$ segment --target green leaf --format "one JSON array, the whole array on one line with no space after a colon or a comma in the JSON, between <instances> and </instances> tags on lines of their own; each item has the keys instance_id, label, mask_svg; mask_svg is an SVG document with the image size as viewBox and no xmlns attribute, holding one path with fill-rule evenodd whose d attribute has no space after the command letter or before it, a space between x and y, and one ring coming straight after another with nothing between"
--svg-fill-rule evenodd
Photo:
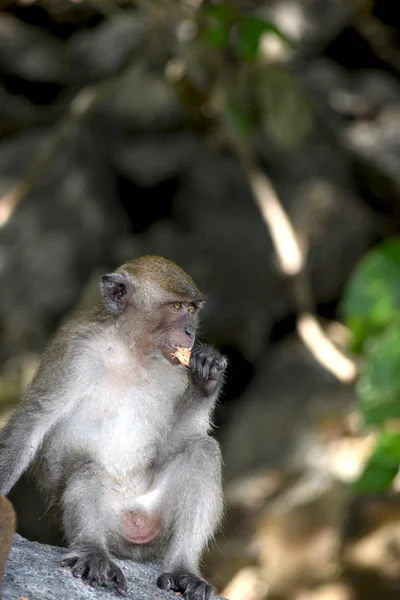
<instances>
[{"instance_id":1,"label":"green leaf","mask_svg":"<svg viewBox=\"0 0 400 600\"><path fill-rule=\"evenodd\" d=\"M347 324L352 333L352 346L354 351L362 351L366 340L382 331L392 322L400 319L400 238L396 237L387 241L367 254L356 269L345 291L341 309Z\"/></svg>"},{"instance_id":2,"label":"green leaf","mask_svg":"<svg viewBox=\"0 0 400 600\"><path fill-rule=\"evenodd\" d=\"M216 20L228 22L235 18L237 13L235 9L231 5L227 4L223 4L213 5L208 4L208 5L203 6L202 10L203 14L207 16Z\"/></svg>"},{"instance_id":3,"label":"green leaf","mask_svg":"<svg viewBox=\"0 0 400 600\"><path fill-rule=\"evenodd\" d=\"M371 342L367 350L367 360L366 365L357 382L357 394L365 424L382 424L387 420L400 418L400 325L390 327L390 328L378 338Z\"/></svg>"},{"instance_id":4,"label":"green leaf","mask_svg":"<svg viewBox=\"0 0 400 600\"><path fill-rule=\"evenodd\" d=\"M228 46L230 37L230 28L235 17L235 13L232 8L232 7L226 4L222 4L220 5L208 5L203 8L203 13L205 17L205 20L201 35L203 40L210 45L219 48L224 48Z\"/></svg>"},{"instance_id":5,"label":"green leaf","mask_svg":"<svg viewBox=\"0 0 400 600\"><path fill-rule=\"evenodd\" d=\"M210 45L217 48L225 48L229 43L229 29L223 24L216 22L211 24L202 31L201 37L204 41Z\"/></svg>"},{"instance_id":6,"label":"green leaf","mask_svg":"<svg viewBox=\"0 0 400 600\"><path fill-rule=\"evenodd\" d=\"M291 44L290 40L275 26L270 22L263 19L252 17L246 17L240 20L239 29L238 52L241 57L248 60L255 60L258 55L260 41L261 37L266 31L270 31L274 33L287 43Z\"/></svg>"},{"instance_id":7,"label":"green leaf","mask_svg":"<svg viewBox=\"0 0 400 600\"><path fill-rule=\"evenodd\" d=\"M359 479L353 485L354 491L361 493L373 493L387 490L397 474L400 462L400 433L392 432L382 432L379 438L375 449L369 460L367 465Z\"/></svg>"}]
</instances>

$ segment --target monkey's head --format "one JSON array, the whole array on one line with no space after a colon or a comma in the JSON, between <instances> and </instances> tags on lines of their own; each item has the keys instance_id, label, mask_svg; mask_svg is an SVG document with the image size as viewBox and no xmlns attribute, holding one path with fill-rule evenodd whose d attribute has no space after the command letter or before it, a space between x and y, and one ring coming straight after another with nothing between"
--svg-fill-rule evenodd
<instances>
[{"instance_id":1,"label":"monkey's head","mask_svg":"<svg viewBox=\"0 0 400 600\"><path fill-rule=\"evenodd\" d=\"M133 332L146 338L147 344L150 339L151 350L157 349L172 363L178 362L172 355L178 347L186 347L191 349L194 344L198 320L198 312L204 302L204 298L190 276L173 262L159 256L144 256L125 263L114 272L103 276L101 280L101 292L105 308L119 319Z\"/></svg>"}]
</instances>

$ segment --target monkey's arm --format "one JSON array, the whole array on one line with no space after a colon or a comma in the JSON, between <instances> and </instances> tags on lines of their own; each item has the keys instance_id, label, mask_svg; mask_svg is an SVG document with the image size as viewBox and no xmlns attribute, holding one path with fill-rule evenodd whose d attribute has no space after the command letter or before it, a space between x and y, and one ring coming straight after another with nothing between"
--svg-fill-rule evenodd
<instances>
[{"instance_id":1,"label":"monkey's arm","mask_svg":"<svg viewBox=\"0 0 400 600\"><path fill-rule=\"evenodd\" d=\"M6 496L22 474L28 467L32 461L41 442L50 424L48 420L41 417L41 409L38 402L33 402L29 408L23 405L16 410L0 433L0 491Z\"/></svg>"},{"instance_id":2,"label":"monkey's arm","mask_svg":"<svg viewBox=\"0 0 400 600\"><path fill-rule=\"evenodd\" d=\"M21 403L5 426L0 432L0 491L6 495L33 461L47 432L62 418L70 411L76 399L75 389L77 389L76 382L80 380L79 354L76 337L63 335L61 329L60 333L44 352L40 366L32 382L25 392Z\"/></svg>"}]
</instances>

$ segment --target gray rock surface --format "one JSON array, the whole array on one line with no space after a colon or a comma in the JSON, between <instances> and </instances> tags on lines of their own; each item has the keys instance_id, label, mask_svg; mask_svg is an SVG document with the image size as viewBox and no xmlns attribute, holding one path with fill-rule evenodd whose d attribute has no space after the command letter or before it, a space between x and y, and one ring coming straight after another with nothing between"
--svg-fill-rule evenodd
<instances>
[{"instance_id":1,"label":"gray rock surface","mask_svg":"<svg viewBox=\"0 0 400 600\"><path fill-rule=\"evenodd\" d=\"M5 571L2 600L15 600L19 598L25 598L29 600L78 600L104 598L121 598L113 589L102 588L94 589L85 584L79 579L75 579L69 570L60 566L65 549L41 544L29 541L16 534ZM165 600L177 597L173 592L165 592L158 589L156 585L156 580L161 571L161 563L154 561L141 564L130 561L117 561L123 570L128 582L128 594L124 597L128 600Z\"/></svg>"},{"instance_id":2,"label":"gray rock surface","mask_svg":"<svg viewBox=\"0 0 400 600\"><path fill-rule=\"evenodd\" d=\"M194 153L198 145L196 138L188 131L178 131L146 135L127 136L116 142L113 154L113 162L117 170L129 179L143 187L155 186L170 178L176 177L182 173L194 157Z\"/></svg>"},{"instance_id":3,"label":"gray rock surface","mask_svg":"<svg viewBox=\"0 0 400 600\"><path fill-rule=\"evenodd\" d=\"M172 85L156 72L152 72L140 63L131 68L118 80L118 84L111 88L109 92L93 111L98 123L107 123L107 130L115 133L121 130L127 135L133 132L144 132L148 133L169 130L174 130L183 124L183 115L182 108Z\"/></svg>"},{"instance_id":4,"label":"gray rock surface","mask_svg":"<svg viewBox=\"0 0 400 600\"><path fill-rule=\"evenodd\" d=\"M31 26L9 15L0 15L0 70L6 74L16 76L31 81L41 82L64 83L69 82L73 76L70 66L61 41L41 28Z\"/></svg>"},{"instance_id":5,"label":"gray rock surface","mask_svg":"<svg viewBox=\"0 0 400 600\"><path fill-rule=\"evenodd\" d=\"M116 203L112 175L103 160L101 150L91 132L83 130L60 143L52 160L48 161L40 178L3 226L0 244L0 286L7 286L8 294L0 299L0 324L4 322L3 343L10 355L18 348L37 342L41 348L52 319L60 318L77 300L82 286L96 266L107 262L114 237L124 230L124 218ZM33 157L37 156L48 139L48 132L40 130L17 136L0 144L0 195L7 193L20 183Z\"/></svg>"},{"instance_id":6,"label":"gray rock surface","mask_svg":"<svg viewBox=\"0 0 400 600\"><path fill-rule=\"evenodd\" d=\"M297 51L306 54L318 52L340 32L350 20L352 9L352 3L341 0L326 0L322 3L318 0L272 0L267 3L263 3L260 11L261 15L271 19L274 24L283 32L296 42Z\"/></svg>"},{"instance_id":7,"label":"gray rock surface","mask_svg":"<svg viewBox=\"0 0 400 600\"><path fill-rule=\"evenodd\" d=\"M230 426L221 434L221 445L224 458L224 479L227 483L251 473L256 473L263 469L285 469L299 471L306 469L329 469L329 437L337 422L354 406L354 389L338 382L333 375L318 364L307 349L294 338L287 338L275 347L273 352L266 352L259 360L256 374L239 403L232 409Z\"/></svg>"},{"instance_id":8,"label":"gray rock surface","mask_svg":"<svg viewBox=\"0 0 400 600\"><path fill-rule=\"evenodd\" d=\"M143 40L144 28L142 23L135 13L125 12L115 15L102 23L97 27L93 29L78 30L69 40L67 44L67 51L73 62L74 66L79 74L83 79L96 80L106 77L122 68L135 54Z\"/></svg>"}]
</instances>

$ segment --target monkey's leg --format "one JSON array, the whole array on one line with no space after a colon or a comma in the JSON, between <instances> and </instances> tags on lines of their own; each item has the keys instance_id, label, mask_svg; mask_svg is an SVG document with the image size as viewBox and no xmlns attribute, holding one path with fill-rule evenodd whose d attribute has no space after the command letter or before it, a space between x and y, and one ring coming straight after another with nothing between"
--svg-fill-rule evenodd
<instances>
[{"instance_id":1,"label":"monkey's leg","mask_svg":"<svg viewBox=\"0 0 400 600\"><path fill-rule=\"evenodd\" d=\"M182 593L187 600L209 600L213 595L212 588L200 577L199 562L202 552L215 531L221 517L223 507L221 485L221 457L218 443L208 435L191 441L186 450L178 455L168 466L164 475L168 487L166 491L167 498L163 511L167 526L173 532L164 561L166 572L160 576L157 583L160 588L167 589Z\"/></svg>"},{"instance_id":2,"label":"monkey's leg","mask_svg":"<svg viewBox=\"0 0 400 600\"><path fill-rule=\"evenodd\" d=\"M62 513L63 527L69 541L70 552L61 564L70 567L74 576L83 578L93 587L103 585L109 581L115 582L118 591L123 594L127 592L127 583L122 571L109 557L106 544L107 526L112 526L115 517L112 513L110 498L104 490L112 488L108 484L107 477L102 468L93 461L83 458L75 462L67 481L62 500Z\"/></svg>"}]
</instances>

